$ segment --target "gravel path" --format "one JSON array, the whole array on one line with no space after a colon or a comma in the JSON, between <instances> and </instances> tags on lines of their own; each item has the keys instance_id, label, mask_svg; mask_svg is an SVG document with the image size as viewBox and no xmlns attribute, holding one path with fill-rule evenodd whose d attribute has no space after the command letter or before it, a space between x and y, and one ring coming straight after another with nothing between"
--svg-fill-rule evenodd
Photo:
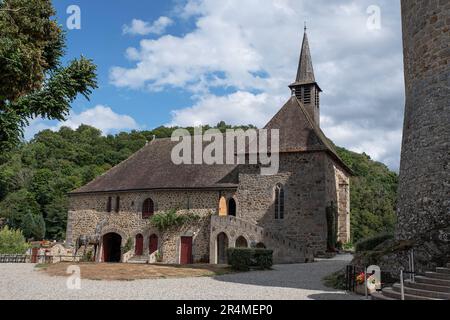
<instances>
[{"instance_id":1,"label":"gravel path","mask_svg":"<svg viewBox=\"0 0 450 320\"><path fill-rule=\"evenodd\" d=\"M58 277L51 277L35 270L32 264L0 264L0 300L9 299L88 299L103 299L107 300L122 299L143 299L147 300L158 299L192 299L196 300L211 299L223 300L274 299L301 300L360 299L359 297L324 287L321 281L323 277L345 266L348 262L349 256L341 256L336 259L319 261L312 264L278 265L271 271L232 274L214 277L174 279L142 280L134 281L105 281L81 280L81 290L68 290L66 283L68 278Z\"/></svg>"}]
</instances>

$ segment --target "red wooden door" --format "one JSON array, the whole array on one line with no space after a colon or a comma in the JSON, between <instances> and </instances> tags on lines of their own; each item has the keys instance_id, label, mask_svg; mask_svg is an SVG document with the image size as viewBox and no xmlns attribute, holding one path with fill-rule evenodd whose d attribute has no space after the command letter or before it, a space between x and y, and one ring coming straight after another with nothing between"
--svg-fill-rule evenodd
<instances>
[{"instance_id":1,"label":"red wooden door","mask_svg":"<svg viewBox=\"0 0 450 320\"><path fill-rule=\"evenodd\" d=\"M150 236L149 241L149 254L151 254L158 250L158 237L154 234Z\"/></svg>"},{"instance_id":2,"label":"red wooden door","mask_svg":"<svg viewBox=\"0 0 450 320\"><path fill-rule=\"evenodd\" d=\"M181 237L181 241L180 260L180 264L192 264L192 237Z\"/></svg>"},{"instance_id":3,"label":"red wooden door","mask_svg":"<svg viewBox=\"0 0 450 320\"><path fill-rule=\"evenodd\" d=\"M142 256L143 254L143 236L141 234L137 234L139 235L136 235L135 254L137 256Z\"/></svg>"}]
</instances>

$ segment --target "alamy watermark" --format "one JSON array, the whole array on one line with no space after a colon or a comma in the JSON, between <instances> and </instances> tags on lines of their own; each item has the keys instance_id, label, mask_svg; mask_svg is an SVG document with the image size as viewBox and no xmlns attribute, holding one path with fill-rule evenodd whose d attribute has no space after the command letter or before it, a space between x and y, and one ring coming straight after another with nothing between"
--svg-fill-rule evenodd
<instances>
[{"instance_id":1,"label":"alamy watermark","mask_svg":"<svg viewBox=\"0 0 450 320\"><path fill-rule=\"evenodd\" d=\"M369 16L367 20L367 28L372 31L377 30L381 30L381 24L382 26L381 17L381 9L379 6L375 5L370 5L367 9L366 11Z\"/></svg>"},{"instance_id":2,"label":"alamy watermark","mask_svg":"<svg viewBox=\"0 0 450 320\"><path fill-rule=\"evenodd\" d=\"M70 5L69 7L68 5L66 12L69 16L66 21L66 25L69 30L80 30L81 28L81 8L77 5Z\"/></svg>"},{"instance_id":3,"label":"alamy watermark","mask_svg":"<svg viewBox=\"0 0 450 320\"><path fill-rule=\"evenodd\" d=\"M67 279L66 283L66 287L70 290L81 290L81 270L79 266L75 265L71 265L67 267L66 273L70 275Z\"/></svg>"},{"instance_id":4,"label":"alamy watermark","mask_svg":"<svg viewBox=\"0 0 450 320\"><path fill-rule=\"evenodd\" d=\"M278 173L279 167L279 129L268 130L264 129L259 130L253 129L245 130L227 130L225 134L216 129L211 129L204 132L202 128L199 127L194 129L193 137L188 130L183 129L179 129L173 132L171 140L174 142L180 142L172 149L171 158L173 163L177 165L191 165L195 164L218 165L238 165L240 164L261 165L261 175L274 175Z\"/></svg>"}]
</instances>

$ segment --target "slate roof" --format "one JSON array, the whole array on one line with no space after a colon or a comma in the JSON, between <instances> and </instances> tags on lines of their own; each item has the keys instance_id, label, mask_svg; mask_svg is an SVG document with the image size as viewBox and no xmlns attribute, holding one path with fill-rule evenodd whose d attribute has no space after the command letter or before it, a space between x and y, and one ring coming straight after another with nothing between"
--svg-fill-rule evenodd
<instances>
[{"instance_id":1,"label":"slate roof","mask_svg":"<svg viewBox=\"0 0 450 320\"><path fill-rule=\"evenodd\" d=\"M109 192L155 190L164 189L178 190L199 189L216 189L237 188L238 177L235 165L207 165L203 164L197 165L176 165L172 162L171 155L173 147L179 142L172 142L171 139L157 139L148 144L125 161L114 167L93 181L73 192L70 194Z\"/></svg>"},{"instance_id":2,"label":"slate roof","mask_svg":"<svg viewBox=\"0 0 450 320\"><path fill-rule=\"evenodd\" d=\"M129 158L88 184L72 192L71 194L155 190L225 189L238 187L238 165L175 165L171 159L172 150L178 142L173 142L169 139L157 139L151 142ZM345 169L351 174L351 170L344 164L322 131L310 118L304 107L296 97L292 96L282 108L265 127L265 129L278 129L280 134L280 153L303 152L326 152Z\"/></svg>"}]
</instances>

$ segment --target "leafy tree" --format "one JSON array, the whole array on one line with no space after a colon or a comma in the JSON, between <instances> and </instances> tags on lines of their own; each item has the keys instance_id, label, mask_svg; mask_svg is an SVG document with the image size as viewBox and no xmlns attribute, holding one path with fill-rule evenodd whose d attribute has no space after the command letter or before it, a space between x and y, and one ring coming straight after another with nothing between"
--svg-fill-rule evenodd
<instances>
[{"instance_id":1,"label":"leafy tree","mask_svg":"<svg viewBox=\"0 0 450 320\"><path fill-rule=\"evenodd\" d=\"M0 215L4 218L6 218L7 223L11 228L18 229L22 229L26 219L26 214L39 215L40 213L40 206L36 201L33 194L25 189L22 189L18 191L10 194L0 203Z\"/></svg>"},{"instance_id":2,"label":"leafy tree","mask_svg":"<svg viewBox=\"0 0 450 320\"><path fill-rule=\"evenodd\" d=\"M19 230L15 230L11 229L7 226L3 227L5 228L0 229L0 254L24 254L28 248L28 245L21 231Z\"/></svg>"},{"instance_id":3,"label":"leafy tree","mask_svg":"<svg viewBox=\"0 0 450 320\"><path fill-rule=\"evenodd\" d=\"M23 218L21 228L25 237L29 239L39 240L43 240L45 236L46 231L46 227L45 222L43 217L40 213L36 214L29 210L28 211Z\"/></svg>"},{"instance_id":4,"label":"leafy tree","mask_svg":"<svg viewBox=\"0 0 450 320\"><path fill-rule=\"evenodd\" d=\"M64 239L66 230L67 220L68 205L68 201L67 197L58 197L45 207L44 211L46 217L45 222L47 235L54 239Z\"/></svg>"},{"instance_id":5,"label":"leafy tree","mask_svg":"<svg viewBox=\"0 0 450 320\"><path fill-rule=\"evenodd\" d=\"M64 54L65 42L65 36L61 28L53 18L55 11L50 0L2 0L0 4L0 147L5 148L14 146L23 134L23 127L28 124L28 120L38 117L57 120L63 120L68 115L71 103L80 94L87 98L91 95L91 90L97 87L96 78L96 67L90 60L83 58L71 61L68 66L62 68L60 60Z\"/></svg>"},{"instance_id":6,"label":"leafy tree","mask_svg":"<svg viewBox=\"0 0 450 320\"><path fill-rule=\"evenodd\" d=\"M353 171L355 176L351 178L351 223L352 239L354 243L366 238L375 236L381 233L393 233L396 221L396 204L398 180L398 175L387 168L384 164L373 161L365 153L359 154L337 147L337 151L343 160Z\"/></svg>"}]
</instances>

